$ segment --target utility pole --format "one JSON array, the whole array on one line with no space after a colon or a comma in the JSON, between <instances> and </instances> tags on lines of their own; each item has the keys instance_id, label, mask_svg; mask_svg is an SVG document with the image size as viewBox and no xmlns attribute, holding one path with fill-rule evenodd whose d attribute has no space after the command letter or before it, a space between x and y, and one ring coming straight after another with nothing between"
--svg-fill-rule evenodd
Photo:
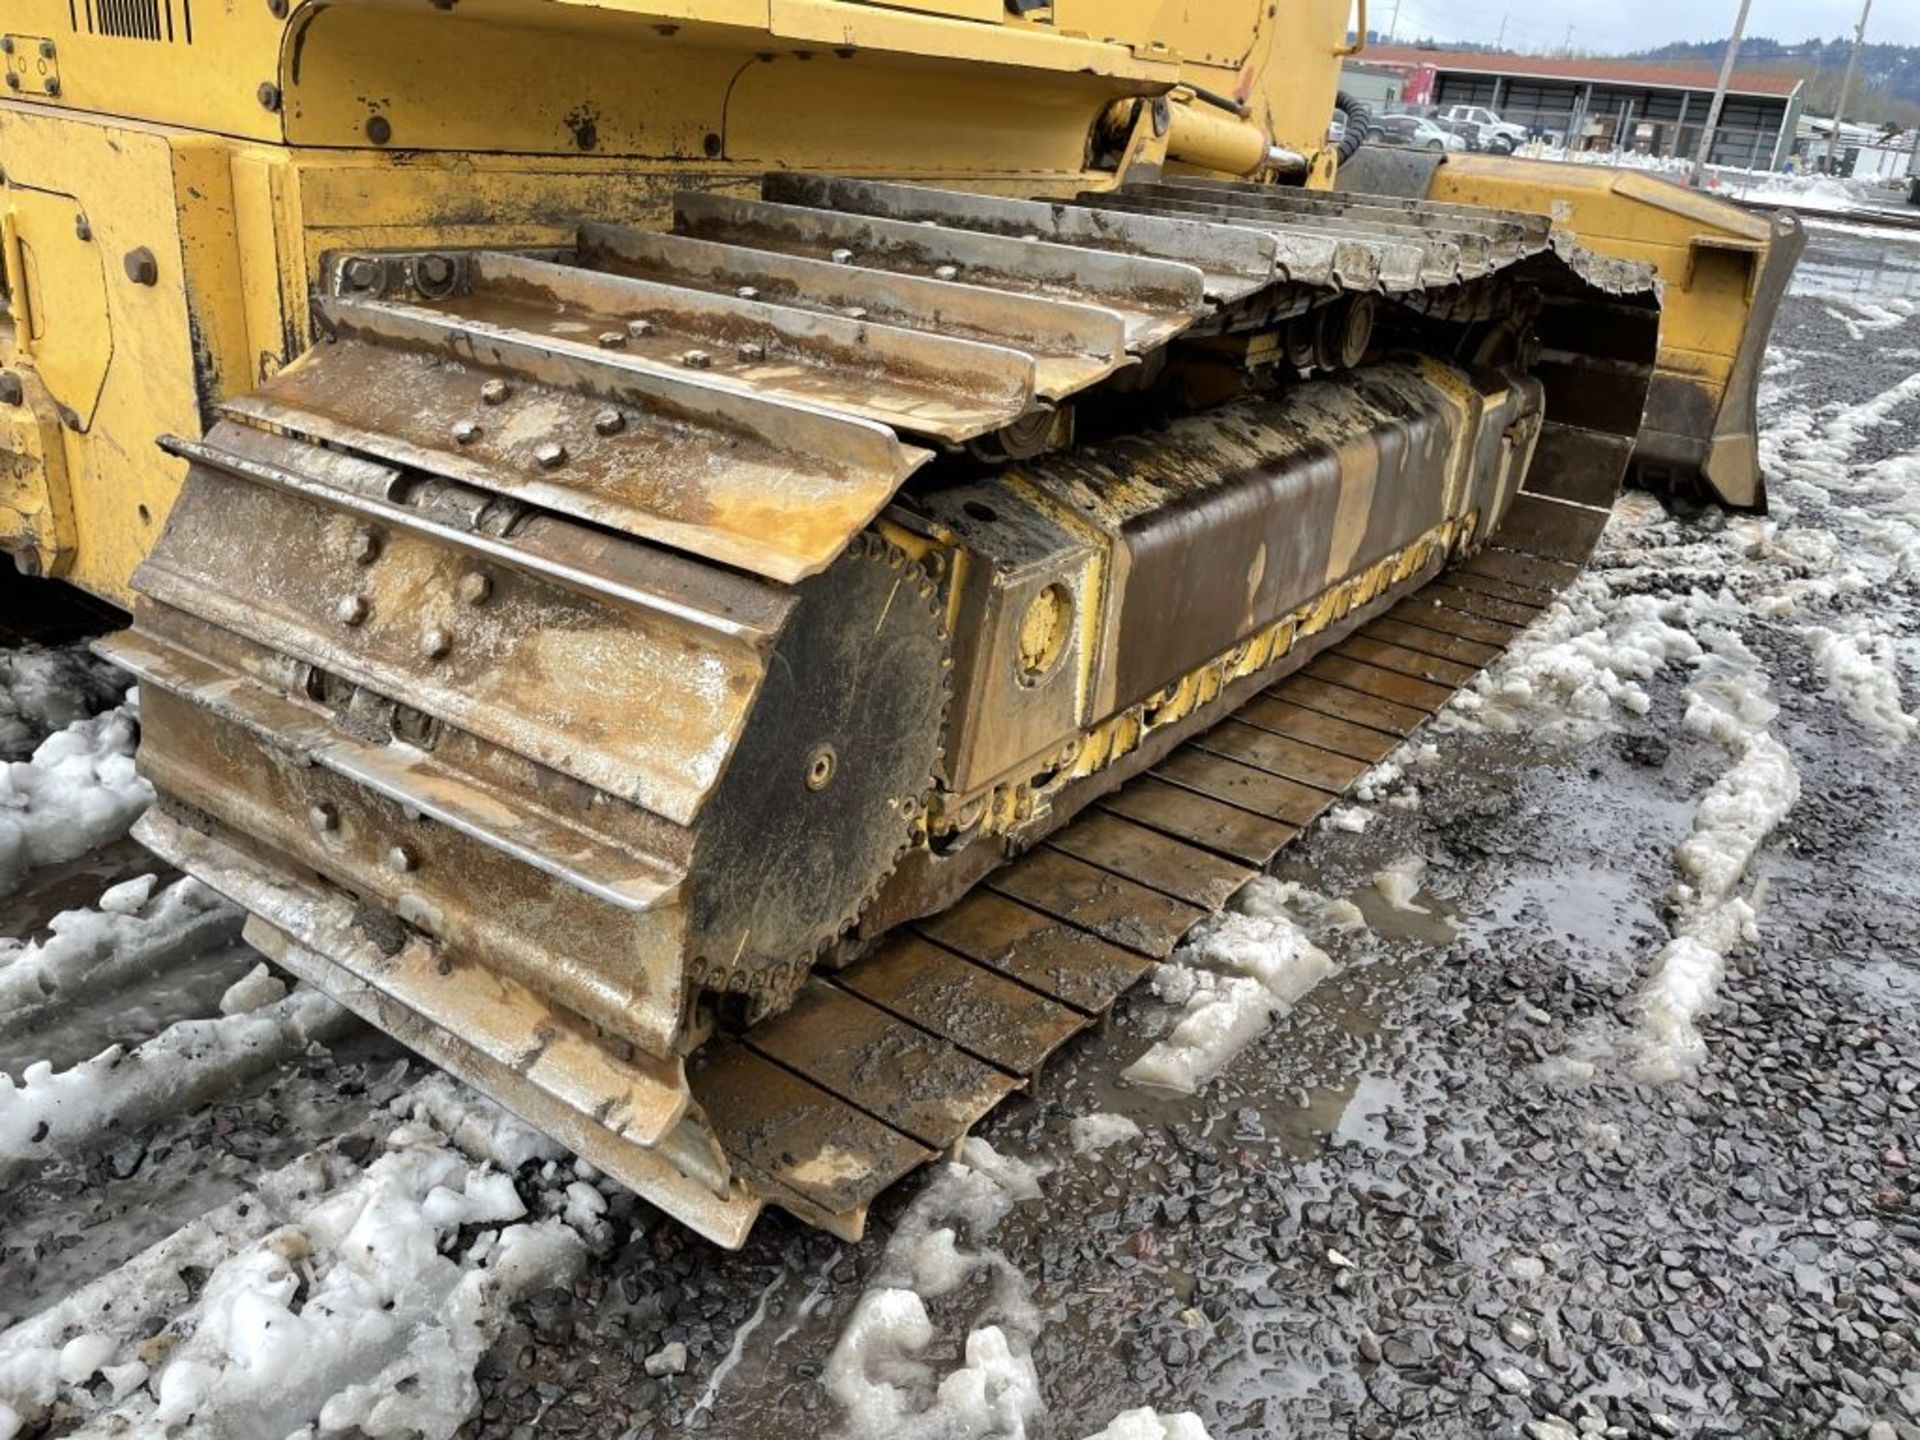
<instances>
[{"instance_id":1,"label":"utility pole","mask_svg":"<svg viewBox=\"0 0 1920 1440\"><path fill-rule=\"evenodd\" d=\"M1564 41L1563 42L1563 53L1569 57L1572 53L1572 38L1575 29L1574 25L1570 23L1567 27Z\"/></svg>"},{"instance_id":2,"label":"utility pole","mask_svg":"<svg viewBox=\"0 0 1920 1440\"><path fill-rule=\"evenodd\" d=\"M1727 44L1718 78L1688 183L1695 188L1699 188L1704 167L1708 164L1716 130L1730 83L1750 10L1751 0L1740 0L1738 12Z\"/></svg>"},{"instance_id":3,"label":"utility pole","mask_svg":"<svg viewBox=\"0 0 1920 1440\"><path fill-rule=\"evenodd\" d=\"M1503 12L1494 47L1496 51L1503 49L1504 35L1508 20L1508 13Z\"/></svg>"},{"instance_id":4,"label":"utility pole","mask_svg":"<svg viewBox=\"0 0 1920 1440\"><path fill-rule=\"evenodd\" d=\"M1872 0L1864 0L1847 68L1844 75L1834 115L1830 144L1829 169L1837 173L1840 159L1841 125L1849 100L1858 67Z\"/></svg>"},{"instance_id":5,"label":"utility pole","mask_svg":"<svg viewBox=\"0 0 1920 1440\"><path fill-rule=\"evenodd\" d=\"M1389 26L1388 41L1390 45L1396 43L1397 29L1397 21L1400 5L1400 0L1394 0Z\"/></svg>"}]
</instances>

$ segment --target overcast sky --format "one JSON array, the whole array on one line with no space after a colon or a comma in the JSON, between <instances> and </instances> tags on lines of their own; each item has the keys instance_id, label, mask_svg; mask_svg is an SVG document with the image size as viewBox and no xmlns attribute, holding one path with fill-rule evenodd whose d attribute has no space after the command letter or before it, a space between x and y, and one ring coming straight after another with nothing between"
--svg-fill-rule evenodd
<instances>
[{"instance_id":1,"label":"overcast sky","mask_svg":"<svg viewBox=\"0 0 1920 1440\"><path fill-rule=\"evenodd\" d=\"M1603 53L1642 50L1670 42L1721 38L1730 30L1739 0L1529 0L1399 0L1397 37L1404 41L1425 36L1492 43L1499 39L1504 15L1507 47L1550 52L1564 45L1570 23L1573 47ZM1790 41L1849 34L1859 17L1859 0L1753 0L1746 33ZM1920 0L1874 0L1866 34L1869 41L1920 45ZM1369 23L1378 30L1392 22L1395 0L1369 0Z\"/></svg>"}]
</instances>

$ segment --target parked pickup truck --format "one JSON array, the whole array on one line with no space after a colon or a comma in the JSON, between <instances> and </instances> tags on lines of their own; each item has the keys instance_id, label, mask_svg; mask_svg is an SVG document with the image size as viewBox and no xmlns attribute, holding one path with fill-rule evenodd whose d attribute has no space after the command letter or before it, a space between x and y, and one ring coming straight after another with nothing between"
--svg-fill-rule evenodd
<instances>
[{"instance_id":1,"label":"parked pickup truck","mask_svg":"<svg viewBox=\"0 0 1920 1440\"><path fill-rule=\"evenodd\" d=\"M1527 138L1527 130L1520 125L1503 121L1496 113L1484 106L1470 105L1452 105L1441 110L1439 118L1474 125L1480 132L1480 148L1495 153L1510 153Z\"/></svg>"}]
</instances>

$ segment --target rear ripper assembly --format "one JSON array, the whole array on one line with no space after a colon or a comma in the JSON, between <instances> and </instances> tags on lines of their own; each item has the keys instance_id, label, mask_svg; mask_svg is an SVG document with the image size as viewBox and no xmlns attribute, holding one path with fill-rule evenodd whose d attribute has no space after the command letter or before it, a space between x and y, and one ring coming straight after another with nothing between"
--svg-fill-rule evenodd
<instances>
[{"instance_id":1,"label":"rear ripper assembly","mask_svg":"<svg viewBox=\"0 0 1920 1440\"><path fill-rule=\"evenodd\" d=\"M1569 580L1596 540L1638 432L1659 324L1648 271L1584 254L1540 217L1418 201L1181 179L1046 203L817 176L772 175L760 200L685 194L666 233L587 225L570 252L336 255L316 307L324 342L251 394L229 401L205 441L167 441L193 468L164 537L139 573L135 628L105 646L143 682L141 764L162 794L140 838L252 911L248 936L270 955L721 1244L739 1245L764 1203L851 1237L881 1189L957 1140L1481 668Z\"/></svg>"}]
</instances>

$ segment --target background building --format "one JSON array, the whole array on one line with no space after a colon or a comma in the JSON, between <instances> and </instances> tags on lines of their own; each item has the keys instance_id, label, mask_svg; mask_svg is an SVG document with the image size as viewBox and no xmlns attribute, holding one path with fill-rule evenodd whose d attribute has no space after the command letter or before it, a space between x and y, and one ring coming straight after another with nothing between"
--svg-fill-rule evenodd
<instances>
[{"instance_id":1,"label":"background building","mask_svg":"<svg viewBox=\"0 0 1920 1440\"><path fill-rule=\"evenodd\" d=\"M1382 87L1398 91L1387 100L1397 106L1477 104L1574 148L1615 149L1691 157L1697 147L1717 79L1717 71L1596 58L1560 58L1370 45L1348 67L1342 83L1359 98L1372 100ZM1737 71L1729 88L1710 160L1717 165L1772 169L1781 166L1791 154L1803 83L1794 77Z\"/></svg>"}]
</instances>

